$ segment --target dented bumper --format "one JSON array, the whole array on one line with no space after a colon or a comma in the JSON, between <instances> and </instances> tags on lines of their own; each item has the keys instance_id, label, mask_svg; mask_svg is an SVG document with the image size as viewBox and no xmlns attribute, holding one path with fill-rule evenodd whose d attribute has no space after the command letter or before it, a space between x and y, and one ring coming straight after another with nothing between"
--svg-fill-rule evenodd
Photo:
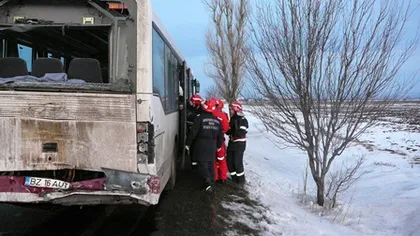
<instances>
[{"instance_id":1,"label":"dented bumper","mask_svg":"<svg viewBox=\"0 0 420 236\"><path fill-rule=\"evenodd\" d=\"M155 190L160 189L160 183L155 177L141 174L104 169L107 178L101 178L69 183L71 188L64 190L55 189L51 188L33 187L25 185L25 176L0 176L0 202L17 203L48 203L64 205L88 205L111 204L130 204L135 203L145 205L152 205L157 204L159 200L160 192Z\"/></svg>"},{"instance_id":2,"label":"dented bumper","mask_svg":"<svg viewBox=\"0 0 420 236\"><path fill-rule=\"evenodd\" d=\"M38 194L30 193L6 192L0 192L0 202L9 203L48 203L68 206L73 205L102 205L125 204L141 204L146 206L158 204L159 199L159 195L153 194L140 195L123 192L118 192L96 191L91 192L77 191L63 193L57 192L47 193L42 195Z\"/></svg>"}]
</instances>

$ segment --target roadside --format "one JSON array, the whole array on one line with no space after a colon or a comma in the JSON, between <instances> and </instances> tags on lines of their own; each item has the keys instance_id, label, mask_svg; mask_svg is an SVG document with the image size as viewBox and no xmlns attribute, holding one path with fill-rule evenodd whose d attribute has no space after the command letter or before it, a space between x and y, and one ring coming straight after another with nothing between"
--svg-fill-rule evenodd
<instances>
[{"instance_id":1,"label":"roadside","mask_svg":"<svg viewBox=\"0 0 420 236\"><path fill-rule=\"evenodd\" d=\"M176 188L164 196L163 200L159 205L156 212L157 216L157 225L163 235L201 235L205 236L222 235L260 235L265 229L260 226L259 222L267 220L262 213L265 209L261 203L251 197L248 191L244 188L231 183L221 184L216 184L214 194L209 194L199 189L202 183L197 173L191 172L183 172L178 174L178 182Z\"/></svg>"},{"instance_id":2,"label":"roadside","mask_svg":"<svg viewBox=\"0 0 420 236\"><path fill-rule=\"evenodd\" d=\"M8 204L0 204L0 236L7 236L12 235L14 236L23 234L26 230L26 229L34 227L39 224L52 218L60 209L51 207L51 208L45 206L43 207L35 208L35 209L29 206L19 206Z\"/></svg>"},{"instance_id":3,"label":"roadside","mask_svg":"<svg viewBox=\"0 0 420 236\"><path fill-rule=\"evenodd\" d=\"M332 211L322 211L310 200L306 205L299 202L298 195L302 194L305 169L307 165L307 158L305 153L284 143L280 143L274 135L267 133L260 121L251 115L247 117L250 124L248 136L249 144L245 155L246 171L247 178L253 180L248 188L251 194L261 200L263 204L270 207L266 213L275 224L267 225L268 230L262 235L393 235L414 235L418 230L418 224L420 217L416 214L419 203L418 197L420 193L420 165L415 161L420 159L419 153L420 147L419 119L420 109L416 108L412 110L408 103L397 106L383 119L383 123L379 126L371 129L359 138L360 145L351 146L341 155L337 159L332 168L339 168L342 162L350 163L360 156L365 156L366 160L360 170L367 173L351 188L339 197L339 206ZM306 194L316 197L316 189L311 178L307 185Z\"/></svg>"}]
</instances>

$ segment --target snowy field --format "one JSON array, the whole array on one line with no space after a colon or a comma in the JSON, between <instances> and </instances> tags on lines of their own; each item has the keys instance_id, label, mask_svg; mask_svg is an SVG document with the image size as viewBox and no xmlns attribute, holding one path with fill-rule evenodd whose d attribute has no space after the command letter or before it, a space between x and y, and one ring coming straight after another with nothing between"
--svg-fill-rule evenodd
<instances>
[{"instance_id":1,"label":"snowy field","mask_svg":"<svg viewBox=\"0 0 420 236\"><path fill-rule=\"evenodd\" d=\"M303 203L299 197L303 190L303 179L307 158L300 150L275 143L277 139L272 135L264 131L264 126L254 117L247 113L250 126L248 136L248 144L244 159L249 191L264 204L269 207L265 212L270 222L260 222L265 229L264 235L309 235L313 236L322 235L399 235L410 236L420 235L420 164L416 164L415 159L420 160L420 134L418 128L402 123L393 122L393 118L388 118L379 126L371 129L359 139L358 143L351 147L335 160L335 165L339 165L344 161L351 161L362 155L367 158L361 168L366 174L351 188L339 197L340 206L330 212L320 209L309 202ZM316 193L312 178L309 173L308 186L308 193L314 197Z\"/></svg>"}]
</instances>

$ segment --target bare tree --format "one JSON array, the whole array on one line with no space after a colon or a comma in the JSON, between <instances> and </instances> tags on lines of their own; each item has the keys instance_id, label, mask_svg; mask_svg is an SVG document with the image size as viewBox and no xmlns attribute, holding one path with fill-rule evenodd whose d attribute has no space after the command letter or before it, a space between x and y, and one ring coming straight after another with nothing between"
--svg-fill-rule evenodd
<instances>
[{"instance_id":1,"label":"bare tree","mask_svg":"<svg viewBox=\"0 0 420 236\"><path fill-rule=\"evenodd\" d=\"M220 91L217 87L216 85L213 85L209 87L206 91L206 98L210 98L214 97L217 98L221 97L221 95Z\"/></svg>"},{"instance_id":2,"label":"bare tree","mask_svg":"<svg viewBox=\"0 0 420 236\"><path fill-rule=\"evenodd\" d=\"M325 187L325 178L334 160L358 137L367 129L375 124L377 120L399 96L404 94L411 85L397 86L397 74L412 52L416 43L417 36L403 47L399 47L404 27L410 14L410 6L403 1L347 0L322 1L318 0L268 0L259 4L250 25L252 46L247 55L246 65L248 74L255 93L256 101L251 108L253 113L266 125L270 131L281 140L299 148L307 153L311 174L317 186L317 204L324 205Z\"/></svg>"},{"instance_id":3,"label":"bare tree","mask_svg":"<svg viewBox=\"0 0 420 236\"><path fill-rule=\"evenodd\" d=\"M360 172L359 169L365 160L364 156L357 158L355 165L349 166L345 163L342 164L340 169L334 171L330 173L326 185L327 185L326 196L331 202L330 207L333 208L336 206L337 200L338 195L350 188L353 184L357 182L366 172Z\"/></svg>"},{"instance_id":4,"label":"bare tree","mask_svg":"<svg viewBox=\"0 0 420 236\"><path fill-rule=\"evenodd\" d=\"M206 67L206 73L209 77L213 78L217 88L220 92L220 95L230 104L237 99L244 84L243 82L246 44L247 28L249 18L248 11L248 0L203 0L206 6L209 10L211 14L211 24L206 36L206 44L209 55L209 60Z\"/></svg>"}]
</instances>

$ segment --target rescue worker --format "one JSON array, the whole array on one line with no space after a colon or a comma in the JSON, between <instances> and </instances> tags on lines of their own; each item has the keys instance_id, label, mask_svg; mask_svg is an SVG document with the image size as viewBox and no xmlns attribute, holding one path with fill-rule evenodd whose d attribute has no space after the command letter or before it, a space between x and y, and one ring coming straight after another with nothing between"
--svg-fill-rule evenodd
<instances>
[{"instance_id":1,"label":"rescue worker","mask_svg":"<svg viewBox=\"0 0 420 236\"><path fill-rule=\"evenodd\" d=\"M197 94L192 95L192 96L187 104L187 134L189 134L194 121L201 112L202 110L201 106L203 101L202 97ZM197 166L197 162L195 158L194 160L195 155L193 154L194 150L193 145L189 151L189 155L191 159L191 163L193 171L194 170L196 170Z\"/></svg>"},{"instance_id":2,"label":"rescue worker","mask_svg":"<svg viewBox=\"0 0 420 236\"><path fill-rule=\"evenodd\" d=\"M217 118L212 115L212 113L215 109L215 105L214 101L209 99L202 104L202 113L198 115L193 124L190 132L186 141L186 148L188 151L191 147L195 148L193 154L194 158L198 163L198 170L205 181L204 189L210 192L213 190L214 178L214 169L215 155L216 151L222 147L223 138L223 134L220 122Z\"/></svg>"},{"instance_id":3,"label":"rescue worker","mask_svg":"<svg viewBox=\"0 0 420 236\"><path fill-rule=\"evenodd\" d=\"M215 162L214 169L215 167L215 180L216 182L220 180L222 183L226 182L227 178L227 173L228 171L226 157L226 149L225 138L223 135L223 141L221 149L215 154L217 158ZM229 129L229 119L227 114L222 110L224 106L224 102L220 99L214 98L214 100L216 104L216 108L213 112L213 115L219 119L221 123L223 133L226 134L226 133Z\"/></svg>"},{"instance_id":4,"label":"rescue worker","mask_svg":"<svg viewBox=\"0 0 420 236\"><path fill-rule=\"evenodd\" d=\"M245 183L244 167L243 162L243 157L246 147L246 136L248 129L248 122L244 115L242 106L237 100L230 105L230 111L232 115L230 122L230 128L227 134L230 137L228 145L227 156L228 168L233 181L241 184Z\"/></svg>"},{"instance_id":5,"label":"rescue worker","mask_svg":"<svg viewBox=\"0 0 420 236\"><path fill-rule=\"evenodd\" d=\"M189 103L187 103L187 123L192 124L197 116L199 114L200 114L202 108L201 107L203 101L202 97L198 94L194 94L190 99Z\"/></svg>"}]
</instances>

